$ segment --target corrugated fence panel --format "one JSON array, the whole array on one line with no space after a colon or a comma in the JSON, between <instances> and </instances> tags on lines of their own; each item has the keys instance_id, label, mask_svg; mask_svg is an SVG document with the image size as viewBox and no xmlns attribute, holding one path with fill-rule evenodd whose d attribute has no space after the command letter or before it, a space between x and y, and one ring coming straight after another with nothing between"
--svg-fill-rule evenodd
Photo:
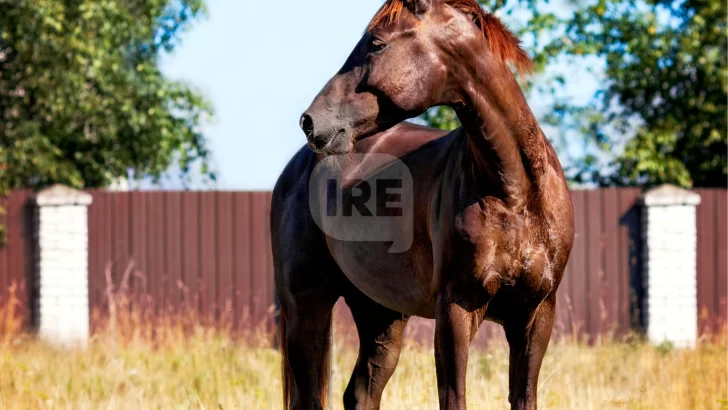
<instances>
[{"instance_id":1,"label":"corrugated fence panel","mask_svg":"<svg viewBox=\"0 0 728 410\"><path fill-rule=\"evenodd\" d=\"M718 323L716 323L715 331L725 331L725 327L728 322L728 214L728 191L715 191L717 198L717 214L714 225L718 231L717 243L714 247L716 253L717 267L715 274L718 278L718 286L716 286L716 293L718 301L717 311Z\"/></svg>"},{"instance_id":2,"label":"corrugated fence panel","mask_svg":"<svg viewBox=\"0 0 728 410\"><path fill-rule=\"evenodd\" d=\"M726 324L726 299L728 291L726 284L728 273L726 257L728 242L726 211L726 197L728 191L719 189L697 189L696 192L701 195L701 203L697 209L697 291L699 319L699 332L707 333L720 331Z\"/></svg>"},{"instance_id":3,"label":"corrugated fence panel","mask_svg":"<svg viewBox=\"0 0 728 410\"><path fill-rule=\"evenodd\" d=\"M102 316L108 312L107 270L114 290L118 292L126 283L130 298L158 311L166 311L170 314L196 312L202 319L241 329L271 324L274 292L268 221L271 194L267 192L111 192L91 190L94 200L89 210L89 262L90 304L93 311Z\"/></svg>"},{"instance_id":4,"label":"corrugated fence panel","mask_svg":"<svg viewBox=\"0 0 728 410\"><path fill-rule=\"evenodd\" d=\"M216 230L217 234L215 252L216 250L217 270L218 274L217 278L215 299L219 301L216 318L223 323L234 323L233 301L234 289L235 242L234 238L235 232L233 222L234 198L232 193L228 192L218 192L217 197Z\"/></svg>"},{"instance_id":5,"label":"corrugated fence panel","mask_svg":"<svg viewBox=\"0 0 728 410\"><path fill-rule=\"evenodd\" d=\"M112 260L111 241L108 239L112 237L110 219L111 219L110 204L110 195L102 191L90 191L93 198L93 205L89 207L87 216L89 227L88 231L89 239L89 261L88 265L89 275L89 306L98 309L105 305L106 297L106 270L112 268L108 266ZM95 319L91 319L92 331L96 323ZM101 312L92 312L93 317Z\"/></svg>"},{"instance_id":6,"label":"corrugated fence panel","mask_svg":"<svg viewBox=\"0 0 728 410\"><path fill-rule=\"evenodd\" d=\"M151 295L148 284L149 278L149 267L147 255L149 251L149 237L147 232L148 220L148 214L146 200L147 193L143 192L132 192L129 199L130 209L130 240L129 244L130 250L129 254L134 270L134 277L130 280L131 291L137 294L147 295ZM156 298L149 298L155 301Z\"/></svg>"},{"instance_id":7,"label":"corrugated fence panel","mask_svg":"<svg viewBox=\"0 0 728 410\"><path fill-rule=\"evenodd\" d=\"M194 192L184 192L182 195L182 208L180 225L182 233L182 272L180 281L184 291L184 302L187 307L199 311L200 307L199 298L200 256L200 214L199 199L200 193Z\"/></svg>"},{"instance_id":8,"label":"corrugated fence panel","mask_svg":"<svg viewBox=\"0 0 728 410\"><path fill-rule=\"evenodd\" d=\"M214 191L209 193L203 193L200 197L200 283L200 292L202 313L204 317L211 319L215 318L218 308L222 302L217 297L217 288L220 275L218 268L217 242L219 233L219 227L217 224L217 217L220 211L217 207L217 195Z\"/></svg>"},{"instance_id":9,"label":"corrugated fence panel","mask_svg":"<svg viewBox=\"0 0 728 410\"><path fill-rule=\"evenodd\" d=\"M587 276L589 273L587 270L587 254L588 250L587 233L588 215L586 209L586 191L572 191L572 200L575 216L575 236L570 258L568 263L572 265L571 276L567 279L570 283L568 298L570 311L569 312L569 328L571 333L579 337L583 336L586 329L588 313L587 308L588 303L587 294Z\"/></svg>"},{"instance_id":10,"label":"corrugated fence panel","mask_svg":"<svg viewBox=\"0 0 728 410\"><path fill-rule=\"evenodd\" d=\"M619 305L617 334L626 336L637 323L638 314L637 295L633 287L639 277L641 270L640 262L641 242L641 225L640 208L635 204L641 193L639 188L623 188L618 190L619 217L618 224L619 228L618 245L619 254L617 275L619 282Z\"/></svg>"},{"instance_id":11,"label":"corrugated fence panel","mask_svg":"<svg viewBox=\"0 0 728 410\"><path fill-rule=\"evenodd\" d=\"M168 192L164 194L165 216L164 230L161 239L164 243L165 261L165 270L162 274L166 284L165 293L165 309L168 311L173 311L178 308L184 301L184 287L182 274L183 266L183 255L186 250L183 247L182 224L183 226L182 211L182 192Z\"/></svg>"},{"instance_id":12,"label":"corrugated fence panel","mask_svg":"<svg viewBox=\"0 0 728 410\"><path fill-rule=\"evenodd\" d=\"M4 207L6 214L0 216L0 221L6 228L7 242L6 246L0 246L0 309L6 309L12 293L15 303L16 318L22 321L21 325L27 325L30 321L31 304L33 288L32 278L33 266L33 227L32 210L28 203L32 192L25 190L11 192L7 198L0 198L0 204Z\"/></svg>"},{"instance_id":13,"label":"corrugated fence panel","mask_svg":"<svg viewBox=\"0 0 728 410\"><path fill-rule=\"evenodd\" d=\"M237 193L235 197L235 223L236 231L235 235L236 241L236 259L235 270L236 286L235 290L236 294L236 312L237 316L236 321L239 327L245 327L252 326L252 310L248 301L253 299L252 274L252 247L253 239L251 236L252 228L252 221L251 223L253 202L251 193Z\"/></svg>"},{"instance_id":14,"label":"corrugated fence panel","mask_svg":"<svg viewBox=\"0 0 728 410\"><path fill-rule=\"evenodd\" d=\"M270 192L258 192L253 194L252 223L252 233L253 237L252 246L253 257L251 258L253 269L253 282L252 289L254 293L252 298L253 316L254 323L259 324L263 323L273 313L271 308L275 303L274 299L273 272L271 250L269 217L271 196Z\"/></svg>"},{"instance_id":15,"label":"corrugated fence panel","mask_svg":"<svg viewBox=\"0 0 728 410\"><path fill-rule=\"evenodd\" d=\"M600 191L602 202L602 234L600 240L602 253L601 286L599 297L603 303L602 320L602 332L618 331L620 322L619 311L620 289L620 279L619 260L620 256L619 239L619 223L620 219L618 202L619 202L618 189L605 189Z\"/></svg>"},{"instance_id":16,"label":"corrugated fence panel","mask_svg":"<svg viewBox=\"0 0 728 410\"><path fill-rule=\"evenodd\" d=\"M640 189L621 189L577 190L571 192L575 215L575 239L567 268L558 292L557 311L555 330L557 334L567 334L578 337L593 336L606 333L620 336L630 332L630 316L636 308L630 306L630 278L636 274L639 239L639 209L634 205L640 194Z\"/></svg>"},{"instance_id":17,"label":"corrugated fence panel","mask_svg":"<svg viewBox=\"0 0 728 410\"><path fill-rule=\"evenodd\" d=\"M147 246L146 259L146 283L149 294L153 296L155 309L159 312L163 311L167 305L168 293L167 289L174 288L174 283L169 281L165 257L165 245L164 240L166 236L165 227L165 194L161 192L150 192L145 194L147 215L146 220L147 223L146 228L147 235L146 242Z\"/></svg>"},{"instance_id":18,"label":"corrugated fence panel","mask_svg":"<svg viewBox=\"0 0 728 410\"><path fill-rule=\"evenodd\" d=\"M602 325L604 306L605 301L601 297L602 290L606 285L603 281L605 275L602 220L602 201L601 190L586 191L586 205L587 219L586 231L587 251L586 255L587 263L586 279L587 317L586 333L592 336L601 334L605 330Z\"/></svg>"}]
</instances>

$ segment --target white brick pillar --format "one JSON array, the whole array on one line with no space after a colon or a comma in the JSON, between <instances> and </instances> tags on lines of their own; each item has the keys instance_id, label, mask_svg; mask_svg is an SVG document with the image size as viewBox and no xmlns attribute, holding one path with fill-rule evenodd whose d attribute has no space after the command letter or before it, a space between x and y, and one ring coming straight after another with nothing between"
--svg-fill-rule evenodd
<instances>
[{"instance_id":1,"label":"white brick pillar","mask_svg":"<svg viewBox=\"0 0 728 410\"><path fill-rule=\"evenodd\" d=\"M642 215L643 265L642 285L643 289L642 307L648 340L657 344L667 341L678 347L692 347L696 344L698 316L697 312L696 219L696 207L700 202L700 195L671 185L663 185L643 193L641 200L643 211Z\"/></svg>"},{"instance_id":2,"label":"white brick pillar","mask_svg":"<svg viewBox=\"0 0 728 410\"><path fill-rule=\"evenodd\" d=\"M91 195L62 185L55 185L37 193L34 198L35 210L35 287L34 320L40 337L54 344L69 345L86 345L89 334L88 277L88 243L87 210L92 201Z\"/></svg>"}]
</instances>

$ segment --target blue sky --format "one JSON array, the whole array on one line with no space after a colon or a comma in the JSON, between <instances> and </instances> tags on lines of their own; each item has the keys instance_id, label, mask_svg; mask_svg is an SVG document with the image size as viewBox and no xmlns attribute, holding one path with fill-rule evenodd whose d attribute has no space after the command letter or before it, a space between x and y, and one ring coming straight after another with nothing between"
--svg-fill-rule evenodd
<instances>
[{"instance_id":1,"label":"blue sky","mask_svg":"<svg viewBox=\"0 0 728 410\"><path fill-rule=\"evenodd\" d=\"M215 120L204 128L213 155L211 164L218 172L218 189L271 189L281 171L293 153L303 145L305 139L297 124L300 115L325 83L341 66L383 0L342 1L338 0L280 0L274 1L208 0L209 18L199 22L183 38L182 44L174 54L164 57L161 68L171 78L185 81L205 95L214 104ZM576 88L579 94L588 95L590 87L582 83ZM535 112L539 111L539 101L529 100Z\"/></svg>"}]
</instances>

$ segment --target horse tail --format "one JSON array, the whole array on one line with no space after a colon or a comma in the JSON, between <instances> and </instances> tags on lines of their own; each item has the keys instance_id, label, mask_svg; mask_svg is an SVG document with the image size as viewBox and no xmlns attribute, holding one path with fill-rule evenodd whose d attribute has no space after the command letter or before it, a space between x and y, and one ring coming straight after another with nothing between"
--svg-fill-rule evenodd
<instances>
[{"instance_id":1,"label":"horse tail","mask_svg":"<svg viewBox=\"0 0 728 410\"><path fill-rule=\"evenodd\" d=\"M331 395L330 386L333 336L332 329L332 318L329 317L321 343L321 348L323 352L323 359L318 373L319 377L318 383L319 387L319 400L323 409L326 409ZM283 401L283 410L290 410L291 405L293 384L294 382L292 371L289 364L288 352L288 348L286 340L286 314L285 310L281 305L279 320L279 345L282 358L281 365Z\"/></svg>"},{"instance_id":2,"label":"horse tail","mask_svg":"<svg viewBox=\"0 0 728 410\"><path fill-rule=\"evenodd\" d=\"M278 327L279 343L279 347L282 358L281 359L282 392L283 394L283 409L288 410L290 409L292 394L292 387L293 377L288 358L288 351L286 339L286 316L284 308L281 305L280 311Z\"/></svg>"},{"instance_id":3,"label":"horse tail","mask_svg":"<svg viewBox=\"0 0 728 410\"><path fill-rule=\"evenodd\" d=\"M329 315L322 344L323 358L319 374L319 398L321 403L322 409L327 409L330 404L331 390L330 380L332 373L332 352L333 340L332 319L332 315Z\"/></svg>"}]
</instances>

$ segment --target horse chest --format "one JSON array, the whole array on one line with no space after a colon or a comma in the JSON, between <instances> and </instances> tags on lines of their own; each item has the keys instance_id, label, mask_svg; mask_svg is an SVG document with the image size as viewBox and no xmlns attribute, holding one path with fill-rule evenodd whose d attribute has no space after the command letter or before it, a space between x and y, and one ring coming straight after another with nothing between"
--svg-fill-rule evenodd
<instances>
[{"instance_id":1,"label":"horse chest","mask_svg":"<svg viewBox=\"0 0 728 410\"><path fill-rule=\"evenodd\" d=\"M455 271L462 283L479 287L492 297L501 287L525 287L535 291L550 289L553 283L553 275L550 268L551 255L549 244L539 238L540 226L526 216L513 214L490 203L490 207L474 206L467 208L454 218L451 243L454 244L449 266L443 266L443 275L448 275L448 270Z\"/></svg>"}]
</instances>

